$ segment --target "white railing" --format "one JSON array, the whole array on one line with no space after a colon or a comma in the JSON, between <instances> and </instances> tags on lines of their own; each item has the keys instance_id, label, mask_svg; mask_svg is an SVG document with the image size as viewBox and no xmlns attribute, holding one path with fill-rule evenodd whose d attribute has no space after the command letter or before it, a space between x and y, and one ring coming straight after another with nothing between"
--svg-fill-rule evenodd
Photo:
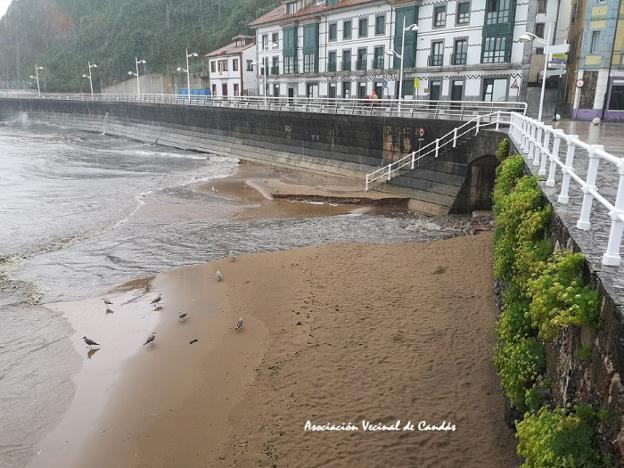
<instances>
[{"instance_id":1,"label":"white railing","mask_svg":"<svg viewBox=\"0 0 624 468\"><path fill-rule=\"evenodd\" d=\"M561 130L520 114L513 114L509 134L517 149L525 153L529 164L539 166L538 175L547 178L545 184L549 187L555 187L559 173L556 168L561 168L561 177L560 192L557 200L559 204L567 205L570 199L569 195L572 181L577 183L583 195L582 205L576 227L585 231L591 228L592 205L595 199L608 211L611 223L607 248L602 258L602 265L618 266L621 261L620 251L624 229L624 160L607 153L601 145L591 145L580 141L576 135L567 135ZM585 177L574 165L577 150L584 150L588 156L587 167ZM597 180L601 162L609 164L615 171L608 168L601 181ZM566 144L564 162L559 157L562 141ZM612 196L617 184L614 204L606 196ZM614 181L617 176L618 182Z\"/></svg>"},{"instance_id":2,"label":"white railing","mask_svg":"<svg viewBox=\"0 0 624 468\"><path fill-rule=\"evenodd\" d=\"M475 118L456 128L441 137L437 138L427 145L407 155L396 161L390 163L373 172L366 175L365 190L369 190L371 185L376 182L386 182L399 175L404 168L409 167L409 170L414 170L417 164L423 159L427 157L437 158L441 150L448 147L456 148L461 139L473 135L478 135L483 128L490 127L494 127L498 131L501 125L509 125L513 113L509 112L498 111L483 116L479 115Z\"/></svg>"},{"instance_id":3,"label":"white railing","mask_svg":"<svg viewBox=\"0 0 624 468\"><path fill-rule=\"evenodd\" d=\"M371 115L433 118L459 120L471 120L480 115L491 114L500 111L526 113L527 104L523 102L444 101L428 100L364 99L248 96L213 97L191 94L190 103L187 94L95 94L92 99L91 94L66 94L44 93L39 96L35 93L0 90L0 97L32 99L114 102L131 102L221 107L283 111L290 111L361 115Z\"/></svg>"}]
</instances>

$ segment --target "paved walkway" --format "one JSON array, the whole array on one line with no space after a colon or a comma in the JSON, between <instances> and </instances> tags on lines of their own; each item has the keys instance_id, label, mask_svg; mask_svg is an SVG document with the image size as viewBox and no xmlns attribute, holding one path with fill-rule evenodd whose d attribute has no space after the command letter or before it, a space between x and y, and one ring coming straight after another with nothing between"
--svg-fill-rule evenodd
<instances>
[{"instance_id":1,"label":"paved walkway","mask_svg":"<svg viewBox=\"0 0 624 468\"><path fill-rule=\"evenodd\" d=\"M578 184L572 179L569 194L569 202L566 206L557 202L561 187L562 174L558 169L555 187L546 187L545 176L541 178L540 185L576 244L586 256L593 270L622 313L624 313L624 260L619 267L603 266L601 260L607 246L611 222L607 209L594 199L591 216L592 228L586 232L575 227L581 212L583 194ZM576 134L583 142L604 145L605 150L618 157L624 157L624 124L608 123L594 127L590 122L560 121L556 126L569 134ZM601 161L597 181L599 192L614 205L619 181L617 169L614 165ZM576 149L574 164L575 172L585 180L589 158L586 150ZM565 160L567 149L566 143L562 141L559 158ZM526 161L534 175L538 175L539 166L533 166L532 161ZM621 255L624 257L624 248Z\"/></svg>"}]
</instances>

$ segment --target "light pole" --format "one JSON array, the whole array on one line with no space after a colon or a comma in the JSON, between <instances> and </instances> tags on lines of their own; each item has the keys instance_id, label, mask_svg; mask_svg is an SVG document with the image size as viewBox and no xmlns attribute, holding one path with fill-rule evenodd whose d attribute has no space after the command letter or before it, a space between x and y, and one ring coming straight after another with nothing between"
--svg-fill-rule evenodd
<instances>
[{"instance_id":1,"label":"light pole","mask_svg":"<svg viewBox=\"0 0 624 468\"><path fill-rule=\"evenodd\" d=\"M146 60L139 60L135 56L135 60L136 72L129 71L128 74L129 75L136 77L137 83L137 88L138 98L140 101L141 94L140 83L139 64L146 64Z\"/></svg>"},{"instance_id":2,"label":"light pole","mask_svg":"<svg viewBox=\"0 0 624 468\"><path fill-rule=\"evenodd\" d=\"M39 66L35 65L35 75L30 75L31 80L32 79L35 79L37 84L38 96L39 97L41 96L40 85L39 74L39 70L43 70L44 67Z\"/></svg>"},{"instance_id":3,"label":"light pole","mask_svg":"<svg viewBox=\"0 0 624 468\"><path fill-rule=\"evenodd\" d=\"M416 32L420 29L418 25L414 24L407 26L406 23L406 18L404 15L403 22L402 40L401 47L401 52L400 54L393 50L392 49L387 52L387 55L398 58L400 61L399 91L399 97L398 109L400 114L403 88L404 69L405 43L405 36L406 32Z\"/></svg>"},{"instance_id":4,"label":"light pole","mask_svg":"<svg viewBox=\"0 0 624 468\"><path fill-rule=\"evenodd\" d=\"M547 31L547 38L545 39L538 36L532 33L527 32L520 36L518 40L521 42L537 42L544 45L544 56L545 60L542 79L542 85L538 116L538 121L542 121L543 106L544 104L548 65L551 59L551 47L550 45L552 29L552 24L549 21Z\"/></svg>"},{"instance_id":5,"label":"light pole","mask_svg":"<svg viewBox=\"0 0 624 468\"><path fill-rule=\"evenodd\" d=\"M263 57L264 71L262 75L264 84L263 89L265 107L267 103L267 89L268 75L269 61L267 56L265 65L264 62L265 57ZM269 52L279 47L279 43L271 42L271 47L270 45ZM253 62L251 65L257 67L257 70L260 71L258 62Z\"/></svg>"},{"instance_id":6,"label":"light pole","mask_svg":"<svg viewBox=\"0 0 624 468\"><path fill-rule=\"evenodd\" d=\"M83 74L82 77L84 78L88 78L90 83L91 98L94 100L94 94L92 78L92 69L98 67L97 64L92 64L88 61L88 74Z\"/></svg>"},{"instance_id":7,"label":"light pole","mask_svg":"<svg viewBox=\"0 0 624 468\"><path fill-rule=\"evenodd\" d=\"M191 99L190 76L190 72L189 59L193 57L198 57L198 54L194 52L189 54L188 49L186 49L186 69L179 67L178 66L176 70L180 72L185 72L187 75L187 80L188 102L189 106L191 103Z\"/></svg>"}]
</instances>

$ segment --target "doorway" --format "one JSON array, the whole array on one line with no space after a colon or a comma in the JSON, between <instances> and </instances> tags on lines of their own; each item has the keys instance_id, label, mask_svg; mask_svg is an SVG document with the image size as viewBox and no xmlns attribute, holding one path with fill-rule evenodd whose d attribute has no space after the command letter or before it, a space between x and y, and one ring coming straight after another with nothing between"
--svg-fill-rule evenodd
<instances>
[{"instance_id":1,"label":"doorway","mask_svg":"<svg viewBox=\"0 0 624 468\"><path fill-rule=\"evenodd\" d=\"M451 98L450 96L451 101L461 101L463 100L464 92L464 82L461 80L455 80L452 82L451 93Z\"/></svg>"}]
</instances>

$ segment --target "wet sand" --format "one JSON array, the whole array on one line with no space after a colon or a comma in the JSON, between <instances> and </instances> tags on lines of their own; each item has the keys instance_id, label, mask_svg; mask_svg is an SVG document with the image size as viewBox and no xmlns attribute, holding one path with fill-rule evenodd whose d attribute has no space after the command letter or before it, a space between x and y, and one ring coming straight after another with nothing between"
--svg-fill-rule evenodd
<instances>
[{"instance_id":1,"label":"wet sand","mask_svg":"<svg viewBox=\"0 0 624 468\"><path fill-rule=\"evenodd\" d=\"M73 341L82 354L88 352L79 339L84 334L101 340L102 349L84 360L82 371L75 378L77 392L68 414L44 442L33 466L59 467L352 466L516 466L513 435L503 422L504 405L492 361L496 313L491 276L491 234L440 241L394 245L344 244L246 256L159 274L148 287L112 293L114 314L106 314L99 298L72 304L58 304L77 331ZM392 423L397 419L455 424L455 432L303 432L307 419L316 424L353 422L357 426L362 419ZM152 312L148 301L158 292L163 294L163 309ZM158 333L154 347L144 349L141 343L153 329ZM245 329L236 333L232 327L239 316L245 317ZM178 311L190 312L187 322L177 322ZM215 269L224 271L225 281L216 282Z\"/></svg>"}]
</instances>

